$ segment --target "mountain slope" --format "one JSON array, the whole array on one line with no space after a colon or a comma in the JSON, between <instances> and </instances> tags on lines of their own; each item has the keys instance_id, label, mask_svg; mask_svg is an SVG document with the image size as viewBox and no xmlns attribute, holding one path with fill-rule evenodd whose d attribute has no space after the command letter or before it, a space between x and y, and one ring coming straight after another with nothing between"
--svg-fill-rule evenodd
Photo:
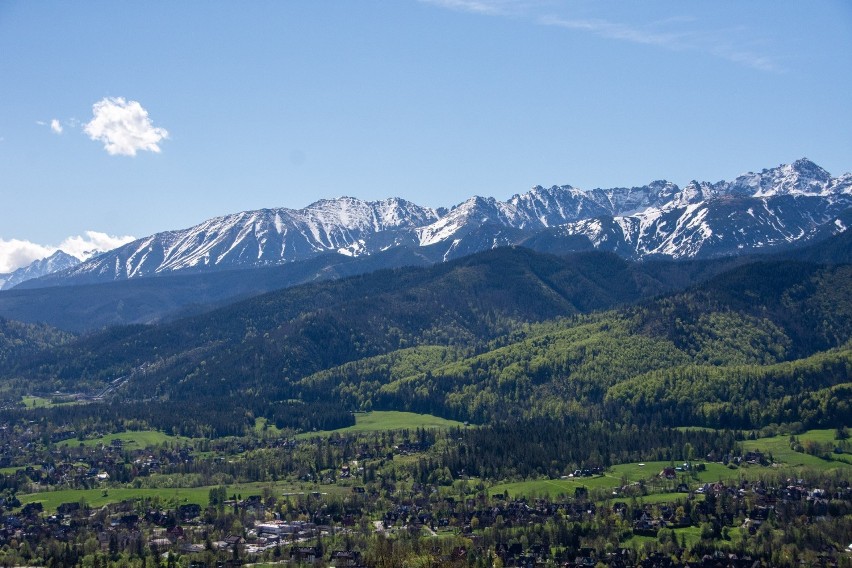
<instances>
[{"instance_id":1,"label":"mountain slope","mask_svg":"<svg viewBox=\"0 0 852 568\"><path fill-rule=\"evenodd\" d=\"M351 422L348 412L358 408L416 410L483 423L511 417L530 419L561 414L591 420L624 418L644 404L631 393L611 400L628 400L628 405L608 404L607 393L618 384L647 376L652 390L659 375L668 380L728 381L741 370L786 362L805 361L772 370L770 374L748 372L757 379L766 375L780 391L789 394L797 384L805 409L848 378L844 352L852 335L852 267L780 261L746 263L710 278L708 282L648 301L678 282L706 273L714 263L632 263L603 252L583 253L562 259L524 249L503 248L426 268L411 267L285 289L162 325L119 327L88 335L52 349L32 352L0 365L0 378L8 381L7 396L29 392L111 392L109 407L62 409L82 416L97 415L138 419L152 426L189 435L214 432L224 435L252 427L255 416L302 429ZM677 409L678 425L703 421L693 410L698 407L664 407ZM809 419L812 424L833 424L839 407ZM745 428L763 425L776 413L741 419ZM819 368L822 355L836 350L840 359L825 355L827 374L819 378L810 371ZM640 419L672 422L670 416L649 415ZM802 416L784 406L791 422Z\"/></svg>"},{"instance_id":2,"label":"mountain slope","mask_svg":"<svg viewBox=\"0 0 852 568\"><path fill-rule=\"evenodd\" d=\"M43 259L37 260L25 267L20 268L5 276L3 282L0 282L0 290L8 290L25 281L38 278L61 271L69 269L77 265L81 262L79 259L60 250Z\"/></svg>"},{"instance_id":3,"label":"mountain slope","mask_svg":"<svg viewBox=\"0 0 852 568\"><path fill-rule=\"evenodd\" d=\"M153 365L142 384L170 382L172 377L198 376L200 361L206 361L202 377L214 372L213 388L244 389L257 378L297 376L355 359L421 343L477 345L527 322L611 307L666 290L666 284L645 273L643 267L604 253L589 253L563 258L541 255L525 249L500 249L428 268L382 271L340 280L300 286L259 296L198 316L156 326L119 328L90 335L42 360L16 370L40 381L48 381L51 389L69 388L62 382L83 377L91 383L110 379L145 365ZM235 368L242 379L237 384L231 380ZM228 379L222 386L216 381Z\"/></svg>"},{"instance_id":4,"label":"mountain slope","mask_svg":"<svg viewBox=\"0 0 852 568\"><path fill-rule=\"evenodd\" d=\"M308 259L329 252L352 256L362 253L367 246L372 252L407 242L406 231L436 219L436 212L397 198L374 202L365 202L351 197L333 200L321 200L299 211L284 208L242 212L212 219L185 230L161 233L132 242L55 276L46 278L30 286L60 284L65 282L88 283L143 277L179 271L190 272L268 266Z\"/></svg>"},{"instance_id":5,"label":"mountain slope","mask_svg":"<svg viewBox=\"0 0 852 568\"><path fill-rule=\"evenodd\" d=\"M33 354L68 342L73 339L73 335L56 329L46 325L24 323L5 319L0 317L0 367L9 364L16 364L22 359Z\"/></svg>"},{"instance_id":6,"label":"mountain slope","mask_svg":"<svg viewBox=\"0 0 852 568\"><path fill-rule=\"evenodd\" d=\"M445 261L495 247L540 241L557 250L576 250L592 246L633 258L662 255L672 258L708 258L798 245L843 231L852 201L852 173L836 178L812 162L804 159L776 168L745 174L730 182L692 182L683 188L662 180L641 187L581 190L569 186L535 187L504 202L491 197L473 197L447 211L421 207L396 197L371 203L348 197L319 201L303 209L260 209L211 219L189 229L166 232L143 238L62 272L23 284L28 287L89 283L147 277L177 272L200 272L290 264L330 253L362 257L402 246L428 250L428 257Z\"/></svg>"},{"instance_id":7,"label":"mountain slope","mask_svg":"<svg viewBox=\"0 0 852 568\"><path fill-rule=\"evenodd\" d=\"M824 389L847 383L852 375L852 266L825 267L789 262L763 262L738 267L692 289L618 311L536 325L522 336L474 356L440 347L421 347L394 352L320 371L298 381L304 397L327 392L354 408L388 408L425 412L482 423L510 417L528 418L571 415L599 419L604 411L612 416L632 411L652 418L654 412L664 413L667 424L718 425L717 417L739 413L746 401L757 400L762 407L729 423L746 428L760 426L786 415L788 420L842 420L844 406L835 400L824 414L799 412L794 401L807 401Z\"/></svg>"},{"instance_id":8,"label":"mountain slope","mask_svg":"<svg viewBox=\"0 0 852 568\"><path fill-rule=\"evenodd\" d=\"M140 278L102 283L27 289L25 285L0 293L0 317L32 323L42 322L72 332L92 331L115 325L142 324L171 321L186 316L207 312L230 303L264 293L302 284L352 276L386 268L427 266L440 261L445 252L439 245L430 247L398 247L372 255L353 257L330 253L303 261L282 266L188 274L177 272L151 278ZM753 261L755 257L739 256L719 259L673 261L662 258L644 260L640 272L651 282L642 295L674 291L697 283L728 269ZM852 232L847 231L800 250L761 256L768 260L783 258L819 263L852 263ZM577 258L573 250L595 250L590 241L581 235L566 239L551 236L559 228L538 233L523 241L523 245L532 249ZM506 233L501 227L489 225L493 233L479 232L495 240ZM474 240L457 244L458 249L468 245L475 251Z\"/></svg>"},{"instance_id":9,"label":"mountain slope","mask_svg":"<svg viewBox=\"0 0 852 568\"><path fill-rule=\"evenodd\" d=\"M109 326L163 322L207 311L259 294L303 284L357 275L381 269L432 264L433 260L408 248L400 248L364 257L349 257L336 254L327 254L289 265L195 273L176 272L154 277L65 286L34 288L18 287L0 294L0 316L27 322L43 322L67 331L78 332L99 330Z\"/></svg>"},{"instance_id":10,"label":"mountain slope","mask_svg":"<svg viewBox=\"0 0 852 568\"><path fill-rule=\"evenodd\" d=\"M591 219L569 224L559 228L565 236L585 236L598 248L614 251L626 257L639 258L657 255L673 258L708 258L752 252L783 249L795 243L813 241L827 227L835 227L837 231L846 226L836 222L847 214L852 201L843 196L834 201L815 196L785 194L765 197L726 197L668 209L650 209L632 216Z\"/></svg>"}]
</instances>

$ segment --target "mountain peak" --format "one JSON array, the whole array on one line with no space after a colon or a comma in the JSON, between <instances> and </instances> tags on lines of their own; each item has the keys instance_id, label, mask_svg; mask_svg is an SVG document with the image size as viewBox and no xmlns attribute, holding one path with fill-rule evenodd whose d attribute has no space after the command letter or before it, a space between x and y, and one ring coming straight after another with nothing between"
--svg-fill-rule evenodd
<instances>
[{"instance_id":1,"label":"mountain peak","mask_svg":"<svg viewBox=\"0 0 852 568\"><path fill-rule=\"evenodd\" d=\"M27 266L19 268L8 275L0 286L0 290L8 290L25 281L30 280L44 276L70 268L80 264L81 260L61 250L58 250L49 256L41 259L36 260Z\"/></svg>"},{"instance_id":2,"label":"mountain peak","mask_svg":"<svg viewBox=\"0 0 852 568\"><path fill-rule=\"evenodd\" d=\"M791 165L792 166L797 169L816 169L822 171L826 171L807 157L803 157L794 161Z\"/></svg>"},{"instance_id":3,"label":"mountain peak","mask_svg":"<svg viewBox=\"0 0 852 568\"><path fill-rule=\"evenodd\" d=\"M808 159L803 157L803 158L797 160L790 165L790 168L794 171L809 178L818 180L824 183L831 179L831 175L824 169Z\"/></svg>"},{"instance_id":4,"label":"mountain peak","mask_svg":"<svg viewBox=\"0 0 852 568\"><path fill-rule=\"evenodd\" d=\"M301 209L282 208L248 211L208 220L194 227L149 236L89 260L62 273L26 286L118 280L179 271L202 271L282 265L335 253L360 257L400 247L433 247L429 254L445 260L487 248L520 243L544 230L556 235L581 235L595 246L637 258L655 253L677 258L740 253L807 240L839 231L833 223L839 213L852 205L852 174L836 178L805 157L792 163L741 175L732 182L692 182L682 189L667 180L656 180L644 186L581 190L568 185L536 186L505 201L483 196L473 196L447 210L422 207L397 196L372 202L348 196L319 200ZM789 197L797 199L792 208Z\"/></svg>"},{"instance_id":5,"label":"mountain peak","mask_svg":"<svg viewBox=\"0 0 852 568\"><path fill-rule=\"evenodd\" d=\"M828 172L807 158L802 158L790 164L782 164L774 168L763 170L759 173L749 172L738 177L729 185L729 194L741 196L768 197L778 195L816 195L825 194L832 179Z\"/></svg>"}]
</instances>

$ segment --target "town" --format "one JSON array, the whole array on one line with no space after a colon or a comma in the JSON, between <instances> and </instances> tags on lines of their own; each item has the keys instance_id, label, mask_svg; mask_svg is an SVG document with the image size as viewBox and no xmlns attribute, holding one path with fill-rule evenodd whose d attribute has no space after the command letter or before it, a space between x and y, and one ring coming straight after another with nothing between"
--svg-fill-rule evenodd
<instances>
[{"instance_id":1,"label":"town","mask_svg":"<svg viewBox=\"0 0 852 568\"><path fill-rule=\"evenodd\" d=\"M41 558L58 558L67 565L162 565L192 568L268 563L302 566L380 566L423 555L439 566L750 566L796 560L815 566L840 566L849 555L827 544L847 530L852 509L852 489L843 475L811 471L796 478L761 451L723 448L709 452L705 459L686 462L635 464L634 469L645 472L637 479L615 479L616 468L578 467L552 481L565 488L557 495L516 494L457 471L428 483L417 479L417 460L428 459L451 433L421 430L320 437L173 441L142 448L117 436L81 440L47 435L36 425L2 429L2 561L5 565L39 563ZM806 557L788 543L807 541ZM716 481L708 481L708 471L729 473ZM848 451L848 444L839 439L837 451ZM77 500L55 501L73 494ZM254 476L268 481L247 483Z\"/></svg>"}]
</instances>

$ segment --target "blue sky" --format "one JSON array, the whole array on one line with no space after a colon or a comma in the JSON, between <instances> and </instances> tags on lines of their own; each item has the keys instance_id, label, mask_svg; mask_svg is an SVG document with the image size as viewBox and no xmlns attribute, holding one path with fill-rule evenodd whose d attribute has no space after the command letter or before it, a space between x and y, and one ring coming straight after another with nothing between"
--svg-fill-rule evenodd
<instances>
[{"instance_id":1,"label":"blue sky","mask_svg":"<svg viewBox=\"0 0 852 568\"><path fill-rule=\"evenodd\" d=\"M264 207L302 207L320 198L348 195L366 199L400 196L428 206L450 206L476 193L505 199L534 185L570 184L582 188L640 185L661 177L682 184L692 179L716 181L807 156L836 175L852 170L852 3L845 1L598 2L547 0L445 0L237 2L7 2L0 3L0 273L61 245L77 250L189 226L216 215Z\"/></svg>"}]
</instances>

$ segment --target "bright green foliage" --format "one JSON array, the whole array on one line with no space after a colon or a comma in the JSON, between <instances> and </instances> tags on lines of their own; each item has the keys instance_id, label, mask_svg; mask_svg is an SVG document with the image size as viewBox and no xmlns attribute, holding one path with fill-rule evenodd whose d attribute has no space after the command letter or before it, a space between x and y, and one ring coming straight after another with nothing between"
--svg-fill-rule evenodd
<instances>
[{"instance_id":1,"label":"bright green foliage","mask_svg":"<svg viewBox=\"0 0 852 568\"><path fill-rule=\"evenodd\" d=\"M852 385L852 350L842 349L820 353L804 359L767 366L745 366L739 365L720 367L690 365L649 372L611 387L607 394L607 402L615 406L629 407L640 413L661 413L682 424L744 428L774 423L800 422L810 424L842 425L852 411L847 393Z\"/></svg>"},{"instance_id":2,"label":"bright green foliage","mask_svg":"<svg viewBox=\"0 0 852 568\"><path fill-rule=\"evenodd\" d=\"M374 432L398 430L415 430L419 428L431 429L436 428L441 429L456 428L464 426L462 423L426 414L419 414L407 412L391 411L375 411L367 413L356 413L356 425L333 431L340 435L361 432ZM298 438L311 438L315 436L322 436L329 435L332 431L302 433Z\"/></svg>"}]
</instances>

